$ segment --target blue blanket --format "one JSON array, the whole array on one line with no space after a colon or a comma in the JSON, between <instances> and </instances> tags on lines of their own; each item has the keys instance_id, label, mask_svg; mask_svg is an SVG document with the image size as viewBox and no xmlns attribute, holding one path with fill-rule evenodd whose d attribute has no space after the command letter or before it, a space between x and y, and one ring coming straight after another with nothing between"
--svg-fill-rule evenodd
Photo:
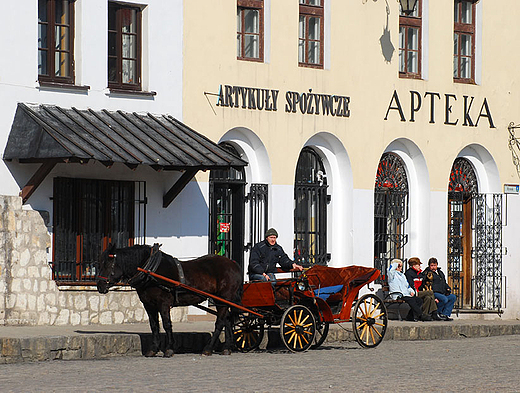
<instances>
[{"instance_id":1,"label":"blue blanket","mask_svg":"<svg viewBox=\"0 0 520 393\"><path fill-rule=\"evenodd\" d=\"M341 291L343 289L343 285L334 285L336 286L322 287L324 288L315 289L314 292L315 296L317 296L326 301L329 297L330 296Z\"/></svg>"}]
</instances>

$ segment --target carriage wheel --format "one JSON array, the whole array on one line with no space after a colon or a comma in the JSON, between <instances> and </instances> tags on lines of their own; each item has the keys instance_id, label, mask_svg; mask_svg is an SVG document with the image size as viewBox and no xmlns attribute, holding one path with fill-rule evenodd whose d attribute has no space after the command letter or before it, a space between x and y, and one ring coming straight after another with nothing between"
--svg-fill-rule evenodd
<instances>
[{"instance_id":1,"label":"carriage wheel","mask_svg":"<svg viewBox=\"0 0 520 393\"><path fill-rule=\"evenodd\" d=\"M263 320L246 314L240 314L233 327L233 339L237 349L241 352L248 352L258 348L262 341L264 333L264 325Z\"/></svg>"},{"instance_id":2,"label":"carriage wheel","mask_svg":"<svg viewBox=\"0 0 520 393\"><path fill-rule=\"evenodd\" d=\"M369 348L375 347L382 341L387 329L388 322L387 311L383 301L377 296L372 294L368 294L361 297L356 303L354 307L352 319L353 329L355 337L358 342L362 347Z\"/></svg>"},{"instance_id":3,"label":"carriage wheel","mask_svg":"<svg viewBox=\"0 0 520 393\"><path fill-rule=\"evenodd\" d=\"M313 345L312 344L311 349L315 349L322 345L326 338L328 334L329 330L329 323L323 322L322 323L318 323L316 326L316 330L315 341Z\"/></svg>"},{"instance_id":4,"label":"carriage wheel","mask_svg":"<svg viewBox=\"0 0 520 393\"><path fill-rule=\"evenodd\" d=\"M294 352L299 352L307 350L312 344L314 340L316 332L316 326L315 319L311 311L306 307L302 305L294 305L287 309L282 316L280 324L280 336L285 346L290 350Z\"/></svg>"}]
</instances>

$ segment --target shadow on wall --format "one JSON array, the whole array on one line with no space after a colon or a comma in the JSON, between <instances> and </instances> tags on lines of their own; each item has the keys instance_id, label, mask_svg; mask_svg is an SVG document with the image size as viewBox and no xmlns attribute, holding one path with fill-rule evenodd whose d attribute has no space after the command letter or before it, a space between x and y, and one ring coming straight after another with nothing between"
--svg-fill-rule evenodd
<instances>
[{"instance_id":1,"label":"shadow on wall","mask_svg":"<svg viewBox=\"0 0 520 393\"><path fill-rule=\"evenodd\" d=\"M208 235L209 215L209 206L204 196L199 183L195 181L191 181L166 209L162 207L162 200L154 201L149 198L147 213L147 237L177 237L192 236L199 237ZM162 194L156 194L162 196Z\"/></svg>"},{"instance_id":2,"label":"shadow on wall","mask_svg":"<svg viewBox=\"0 0 520 393\"><path fill-rule=\"evenodd\" d=\"M38 189L31 197L27 203L35 210L46 213L42 216L49 231L52 232L52 215L53 203L50 197L53 195L53 179L58 176L75 178L114 179L126 181L146 181L146 192L148 200L146 208L146 235L152 237L208 236L209 208L200 184L196 181L191 181L166 209L162 207L164 194L175 181L178 175L174 172L160 173L153 170L148 167L142 167L131 171L123 165L117 164L108 170L98 163L84 165L76 164L63 164L46 177ZM19 164L15 162L4 162L21 190L41 164Z\"/></svg>"},{"instance_id":3,"label":"shadow on wall","mask_svg":"<svg viewBox=\"0 0 520 393\"><path fill-rule=\"evenodd\" d=\"M386 62L390 63L392 59L395 49L392 43L391 38L389 27L389 21L390 9L387 0L385 0L386 4L386 12L387 16L386 21L386 25L384 28L382 36L380 38L380 42L383 56Z\"/></svg>"},{"instance_id":4,"label":"shadow on wall","mask_svg":"<svg viewBox=\"0 0 520 393\"><path fill-rule=\"evenodd\" d=\"M386 6L386 25L383 30L383 34L381 36L379 40L381 46L382 54L386 62L389 63L391 62L395 48L392 43L391 36L389 28L389 22L390 8L387 0L385 0ZM368 0L362 0L364 5ZM377 2L379 0L372 0L373 2Z\"/></svg>"}]
</instances>

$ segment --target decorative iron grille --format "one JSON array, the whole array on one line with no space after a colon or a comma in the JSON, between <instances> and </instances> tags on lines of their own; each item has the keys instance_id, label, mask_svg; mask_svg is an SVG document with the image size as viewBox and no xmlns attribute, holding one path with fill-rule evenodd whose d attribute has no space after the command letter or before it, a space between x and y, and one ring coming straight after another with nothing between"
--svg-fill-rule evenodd
<instances>
[{"instance_id":1,"label":"decorative iron grille","mask_svg":"<svg viewBox=\"0 0 520 393\"><path fill-rule=\"evenodd\" d=\"M245 179L245 172L243 168L238 169L232 168L226 169L212 170L210 173L210 187L209 230L209 252L215 254L222 255L234 260L243 268L244 260L244 237ZM228 143L223 143L219 145L238 156L240 155L234 146Z\"/></svg>"},{"instance_id":2,"label":"decorative iron grille","mask_svg":"<svg viewBox=\"0 0 520 393\"><path fill-rule=\"evenodd\" d=\"M408 183L404 163L400 157L394 153L384 153L379 164L376 177L374 195L374 266L380 270L382 274L376 282L381 283L385 280L387 268L390 261L395 258L403 258L403 249L408 240L408 235L405 230L405 223L408 218L408 206L409 198Z\"/></svg>"},{"instance_id":3,"label":"decorative iron grille","mask_svg":"<svg viewBox=\"0 0 520 393\"><path fill-rule=\"evenodd\" d=\"M77 284L91 283L95 280L97 259L108 243L112 243L119 247L124 247L144 243L146 218L146 182L138 182L69 178L58 178L54 178L53 207L53 277L58 283Z\"/></svg>"},{"instance_id":4,"label":"decorative iron grille","mask_svg":"<svg viewBox=\"0 0 520 393\"><path fill-rule=\"evenodd\" d=\"M473 279L474 295L474 309L480 309L499 310L503 307L502 302L502 233L503 217L502 194L478 194L473 197L474 223L475 247L474 256L476 271Z\"/></svg>"},{"instance_id":5,"label":"decorative iron grille","mask_svg":"<svg viewBox=\"0 0 520 393\"><path fill-rule=\"evenodd\" d=\"M452 291L457 297L455 308L461 308L463 300L464 277L461 273L463 268L462 259L464 251L462 240L463 234L463 214L464 204L462 192L449 193L449 211L448 234L448 257L447 261L448 275L448 281L450 281Z\"/></svg>"},{"instance_id":6,"label":"decorative iron grille","mask_svg":"<svg viewBox=\"0 0 520 393\"><path fill-rule=\"evenodd\" d=\"M330 200L327 194L327 180L325 170L321 158L313 149L307 147L302 150L297 164L294 194L295 202L294 221L294 259L303 266L320 265L326 265L331 257L327 252L327 204Z\"/></svg>"},{"instance_id":7,"label":"decorative iron grille","mask_svg":"<svg viewBox=\"0 0 520 393\"><path fill-rule=\"evenodd\" d=\"M245 200L249 205L249 241L245 248L249 249L251 248L257 243L263 240L268 224L268 184L251 184L249 193Z\"/></svg>"},{"instance_id":8,"label":"decorative iron grille","mask_svg":"<svg viewBox=\"0 0 520 393\"><path fill-rule=\"evenodd\" d=\"M458 309L463 307L464 303L469 302L468 295L470 282L467 281L473 279L468 275L471 270L471 239L469 229L465 229L470 223L465 221L465 217L471 217L471 212L466 213L466 209L472 209L471 199L478 193L478 184L476 176L471 163L465 158L460 157L455 160L451 170L448 188L448 203L449 211L448 234L447 266L448 272L448 280L452 288L452 293L456 295L457 299L454 307ZM463 240L465 236L469 236L465 243ZM475 246L478 248L478 238ZM464 291L467 286L468 290Z\"/></svg>"}]
</instances>

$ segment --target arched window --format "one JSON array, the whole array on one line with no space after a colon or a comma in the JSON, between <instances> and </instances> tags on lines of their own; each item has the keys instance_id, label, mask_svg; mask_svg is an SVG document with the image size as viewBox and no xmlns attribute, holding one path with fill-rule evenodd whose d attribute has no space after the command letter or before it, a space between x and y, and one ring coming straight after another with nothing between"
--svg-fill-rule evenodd
<instances>
[{"instance_id":1,"label":"arched window","mask_svg":"<svg viewBox=\"0 0 520 393\"><path fill-rule=\"evenodd\" d=\"M210 181L215 182L245 182L245 175L244 168L242 167L238 169L232 168L226 169L210 170ZM218 145L220 146L239 157L241 156L233 145L229 143L224 142Z\"/></svg>"},{"instance_id":2,"label":"arched window","mask_svg":"<svg viewBox=\"0 0 520 393\"><path fill-rule=\"evenodd\" d=\"M327 252L327 204L329 200L327 194L327 178L322 160L313 148L305 147L300 154L296 170L294 196L295 200L294 223L294 258L305 267L316 264L325 265L330 260L330 256Z\"/></svg>"},{"instance_id":3,"label":"arched window","mask_svg":"<svg viewBox=\"0 0 520 393\"><path fill-rule=\"evenodd\" d=\"M408 217L408 197L409 193L407 177L404 163L400 157L394 153L384 153L381 158L378 167L376 177L374 195L374 249L375 267L381 270L385 276L389 260L396 258L403 258L403 248L408 240L404 224Z\"/></svg>"},{"instance_id":4,"label":"arched window","mask_svg":"<svg viewBox=\"0 0 520 393\"><path fill-rule=\"evenodd\" d=\"M478 193L478 185L475 173L471 164L467 159L459 157L455 161L452 167L448 189L448 193L461 193L460 197L464 199L471 198L472 194Z\"/></svg>"}]
</instances>

